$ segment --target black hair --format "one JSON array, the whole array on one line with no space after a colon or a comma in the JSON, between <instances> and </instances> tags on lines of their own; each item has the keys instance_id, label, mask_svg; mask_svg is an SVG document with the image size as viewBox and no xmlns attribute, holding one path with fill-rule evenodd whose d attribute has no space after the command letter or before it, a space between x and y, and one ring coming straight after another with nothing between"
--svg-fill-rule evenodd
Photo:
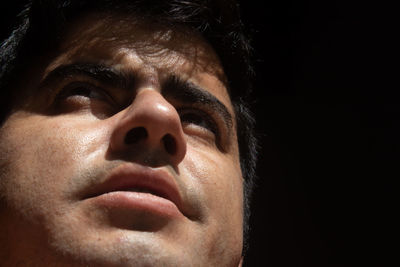
<instances>
[{"instance_id":1,"label":"black hair","mask_svg":"<svg viewBox=\"0 0 400 267\"><path fill-rule=\"evenodd\" d=\"M250 199L256 174L257 141L254 132L254 126L255 122L248 106L252 85L253 71L250 59L251 48L240 18L238 3L234 0L114 0L31 0L20 15L21 23L1 45L0 56L1 69L0 74L0 126L11 110L12 106L10 99L12 92L11 88L21 74L33 63L36 56L40 56L51 50L60 38L61 33L66 24L88 11L104 11L132 13L136 16L155 19L163 23L186 26L200 33L211 45L219 57L226 76L228 80L228 88L237 119L237 131L239 147L241 169L244 180L244 253L248 247L250 207Z\"/></svg>"}]
</instances>

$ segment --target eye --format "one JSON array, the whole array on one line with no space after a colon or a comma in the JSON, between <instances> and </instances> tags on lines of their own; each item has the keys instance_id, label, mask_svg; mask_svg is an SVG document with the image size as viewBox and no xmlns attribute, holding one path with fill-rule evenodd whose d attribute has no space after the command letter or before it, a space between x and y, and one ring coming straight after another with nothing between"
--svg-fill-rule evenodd
<instances>
[{"instance_id":1,"label":"eye","mask_svg":"<svg viewBox=\"0 0 400 267\"><path fill-rule=\"evenodd\" d=\"M64 89L57 95L57 99L63 99L71 97L85 97L85 98L101 100L107 101L112 100L108 93L106 91L99 87L86 83L79 82L69 83L66 87L62 88Z\"/></svg>"},{"instance_id":2,"label":"eye","mask_svg":"<svg viewBox=\"0 0 400 267\"><path fill-rule=\"evenodd\" d=\"M195 109L182 109L184 110L180 110L180 118L183 125L193 125L197 127L199 127L208 131L214 134L214 135L218 135L218 128L216 123L212 116L210 115L206 112L201 110Z\"/></svg>"},{"instance_id":3,"label":"eye","mask_svg":"<svg viewBox=\"0 0 400 267\"><path fill-rule=\"evenodd\" d=\"M116 103L109 93L105 89L86 82L73 82L68 84L60 90L60 92L56 95L54 103L54 111L57 113L68 113L78 111L89 111L93 114L100 118L105 118L110 116L116 112Z\"/></svg>"}]
</instances>

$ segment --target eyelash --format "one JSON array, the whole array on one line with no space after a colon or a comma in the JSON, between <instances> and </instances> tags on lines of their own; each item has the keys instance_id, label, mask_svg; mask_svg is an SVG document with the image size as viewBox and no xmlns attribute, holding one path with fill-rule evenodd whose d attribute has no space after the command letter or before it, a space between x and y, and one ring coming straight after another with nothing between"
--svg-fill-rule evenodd
<instances>
[{"instance_id":1,"label":"eyelash","mask_svg":"<svg viewBox=\"0 0 400 267\"><path fill-rule=\"evenodd\" d=\"M59 100L65 99L72 96L77 96L77 95L90 98L92 99L96 99L104 101L108 101L115 102L111 96L103 89L99 87L87 83L81 82L73 82L64 87L61 91L57 94L56 99ZM91 95L93 93L97 94L95 96Z\"/></svg>"},{"instance_id":2,"label":"eyelash","mask_svg":"<svg viewBox=\"0 0 400 267\"><path fill-rule=\"evenodd\" d=\"M187 123L194 124L205 129L206 129L211 132L215 135L218 135L218 128L217 124L211 115L204 111L199 109L189 108L182 108L178 110L182 124Z\"/></svg>"},{"instance_id":3,"label":"eyelash","mask_svg":"<svg viewBox=\"0 0 400 267\"><path fill-rule=\"evenodd\" d=\"M70 97L78 96L85 97L96 100L105 102L114 107L117 106L119 107L117 103L109 93L104 89L86 82L72 82L64 87L56 96L56 101L57 105L58 105ZM184 125L195 125L213 134L218 141L219 135L220 137L218 124L210 113L200 108L188 107L181 107L176 109L180 117L181 123Z\"/></svg>"}]
</instances>

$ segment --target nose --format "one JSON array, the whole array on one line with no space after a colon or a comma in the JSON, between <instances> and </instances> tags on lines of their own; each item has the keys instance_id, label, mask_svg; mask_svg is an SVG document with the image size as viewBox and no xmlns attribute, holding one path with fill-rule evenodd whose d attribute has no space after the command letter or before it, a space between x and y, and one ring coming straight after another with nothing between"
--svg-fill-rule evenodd
<instances>
[{"instance_id":1,"label":"nose","mask_svg":"<svg viewBox=\"0 0 400 267\"><path fill-rule=\"evenodd\" d=\"M153 162L158 162L165 159L170 164L176 166L184 159L186 152L186 142L178 112L158 91L151 89L143 89L138 92L131 105L121 112L121 116L117 122L112 133L110 146L112 150L122 153L134 154L138 157L152 157Z\"/></svg>"}]
</instances>

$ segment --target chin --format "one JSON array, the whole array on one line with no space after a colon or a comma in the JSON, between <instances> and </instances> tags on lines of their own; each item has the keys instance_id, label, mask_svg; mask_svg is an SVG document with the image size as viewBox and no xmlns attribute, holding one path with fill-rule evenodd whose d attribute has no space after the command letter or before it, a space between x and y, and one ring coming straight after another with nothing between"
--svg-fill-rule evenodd
<instances>
[{"instance_id":1,"label":"chin","mask_svg":"<svg viewBox=\"0 0 400 267\"><path fill-rule=\"evenodd\" d=\"M72 233L68 230L57 232L50 243L50 250L49 254L57 255L54 263L59 264L63 262L62 266L156 266L205 266L206 259L195 251L187 251L188 245L183 246L166 239L161 233L125 230L115 228L111 228L100 231L88 230L86 234Z\"/></svg>"}]
</instances>

